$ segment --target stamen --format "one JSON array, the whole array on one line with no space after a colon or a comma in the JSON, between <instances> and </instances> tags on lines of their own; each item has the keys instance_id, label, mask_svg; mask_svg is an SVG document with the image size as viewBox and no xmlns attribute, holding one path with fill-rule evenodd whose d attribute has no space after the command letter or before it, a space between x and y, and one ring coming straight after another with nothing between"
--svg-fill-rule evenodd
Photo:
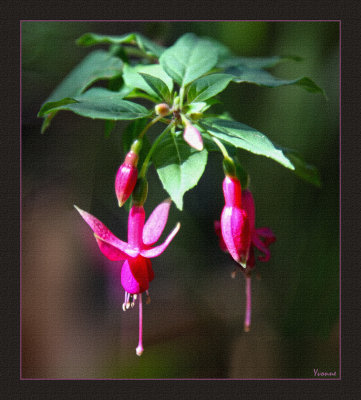
<instances>
[{"instance_id":1,"label":"stamen","mask_svg":"<svg viewBox=\"0 0 361 400\"><path fill-rule=\"evenodd\" d=\"M123 303L122 307L123 311L126 311L126 307L128 295L129 294L125 291L124 303Z\"/></svg>"},{"instance_id":2,"label":"stamen","mask_svg":"<svg viewBox=\"0 0 361 400\"><path fill-rule=\"evenodd\" d=\"M245 333L250 331L251 319L251 278L250 274L245 276L246 284L246 311L244 323L244 329Z\"/></svg>"},{"instance_id":3,"label":"stamen","mask_svg":"<svg viewBox=\"0 0 361 400\"><path fill-rule=\"evenodd\" d=\"M231 276L232 277L230 278L235 279L237 271L237 268L236 268L232 271Z\"/></svg>"},{"instance_id":4,"label":"stamen","mask_svg":"<svg viewBox=\"0 0 361 400\"><path fill-rule=\"evenodd\" d=\"M139 294L139 340L138 345L136 349L136 353L138 356L142 355L142 354L144 350L142 342L142 316L143 312L142 307L142 294Z\"/></svg>"},{"instance_id":5,"label":"stamen","mask_svg":"<svg viewBox=\"0 0 361 400\"><path fill-rule=\"evenodd\" d=\"M147 305L150 304L151 300L150 295L148 289L146 292L146 303Z\"/></svg>"}]
</instances>

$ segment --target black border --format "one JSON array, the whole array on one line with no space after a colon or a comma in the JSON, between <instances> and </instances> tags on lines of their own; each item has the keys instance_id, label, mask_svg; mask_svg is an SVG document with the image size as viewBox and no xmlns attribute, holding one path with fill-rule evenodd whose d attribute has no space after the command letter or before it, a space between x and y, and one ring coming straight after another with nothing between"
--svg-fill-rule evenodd
<instances>
[{"instance_id":1,"label":"black border","mask_svg":"<svg viewBox=\"0 0 361 400\"><path fill-rule=\"evenodd\" d=\"M360 209L358 197L360 180L359 156L360 142L359 126L352 117L359 114L360 106L357 79L359 75L360 56L358 51L359 9L357 1L342 2L320 1L313 5L314 9L304 2L277 2L277 6L268 3L258 6L258 2L227 3L221 2L199 3L184 1L176 8L168 2L135 4L102 2L92 9L88 3L84 9L73 2L66 5L56 2L19 4L15 1L2 10L9 13L2 37L5 51L2 62L2 93L9 94L3 99L6 104L3 114L2 134L3 186L1 201L5 226L1 231L5 263L2 267L3 288L1 292L7 302L2 302L2 316L6 318L2 331L6 349L2 363L2 377L7 376L5 388L8 392L7 398L16 398L19 393L24 399L36 394L36 398L48 398L54 395L91 398L129 397L134 398L215 398L267 398L273 394L280 398L302 398L314 395L318 398L331 397L339 398L344 394L349 398L357 398L360 369L358 359L360 344L358 329L359 308L356 303L359 298L355 277L360 275L358 258L352 248L358 250L358 242L353 245L352 239L358 239ZM19 278L18 271L20 247L19 238L20 161L19 130L19 78L19 40L20 20L63 19L110 19L116 16L123 19L219 19L317 20L342 20L342 159L341 164L342 224L342 381L256 381L203 381L19 381ZM84 14L79 16L79 10L84 10Z\"/></svg>"}]
</instances>

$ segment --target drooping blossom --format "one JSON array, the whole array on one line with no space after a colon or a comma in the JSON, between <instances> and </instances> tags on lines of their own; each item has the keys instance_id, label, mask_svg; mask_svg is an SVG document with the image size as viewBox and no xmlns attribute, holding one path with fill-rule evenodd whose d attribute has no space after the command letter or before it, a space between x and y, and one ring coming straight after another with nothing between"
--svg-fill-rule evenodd
<instances>
[{"instance_id":1,"label":"drooping blossom","mask_svg":"<svg viewBox=\"0 0 361 400\"><path fill-rule=\"evenodd\" d=\"M245 293L246 291L246 311L244 325L244 329L247 333L250 329L251 321L251 272L255 266L255 247L264 254L257 257L259 261L266 262L270 260L270 253L269 248L270 244L276 241L276 238L271 229L267 227L255 228L255 205L252 193L247 189L243 189L240 196L242 198L241 209L247 213L249 222L249 228L251 240L245 269L241 268L244 273L246 284ZM220 248L225 252L229 252L224 240L223 233L221 229L221 225L219 221L215 221L214 224L215 231L219 239ZM232 276L236 276L233 273Z\"/></svg>"},{"instance_id":2,"label":"drooping blossom","mask_svg":"<svg viewBox=\"0 0 361 400\"><path fill-rule=\"evenodd\" d=\"M134 188L137 181L138 171L137 172L138 155L131 149L127 154L123 163L119 168L116 175L115 184L115 192L118 200L119 208L124 204L131 194Z\"/></svg>"},{"instance_id":3,"label":"drooping blossom","mask_svg":"<svg viewBox=\"0 0 361 400\"><path fill-rule=\"evenodd\" d=\"M203 151L203 140L201 134L198 129L193 126L188 120L184 119L185 127L183 134L183 139L192 147L199 151Z\"/></svg>"},{"instance_id":4,"label":"drooping blossom","mask_svg":"<svg viewBox=\"0 0 361 400\"><path fill-rule=\"evenodd\" d=\"M222 211L220 225L224 243L228 251L234 260L245 268L251 241L251 234L248 216L246 211L241 206L241 185L239 180L235 177L226 175L223 182L223 190L225 202L225 205Z\"/></svg>"},{"instance_id":5,"label":"drooping blossom","mask_svg":"<svg viewBox=\"0 0 361 400\"><path fill-rule=\"evenodd\" d=\"M145 214L143 206L135 205L130 209L128 220L128 243L119 239L100 221L97 218L75 206L75 207L82 217L92 229L99 248L104 255L112 261L123 261L121 269L121 283L125 291L125 300L123 306L124 311L132 306L139 295L139 342L136 351L137 355L141 355L143 351L142 336L142 293L145 291L149 299L149 294L148 290L149 284L154 278L154 273L150 259L158 256L164 252L177 233L180 227L179 222L161 245L153 247L160 237L165 227L168 217L171 201L167 199L156 207L145 223Z\"/></svg>"}]
</instances>

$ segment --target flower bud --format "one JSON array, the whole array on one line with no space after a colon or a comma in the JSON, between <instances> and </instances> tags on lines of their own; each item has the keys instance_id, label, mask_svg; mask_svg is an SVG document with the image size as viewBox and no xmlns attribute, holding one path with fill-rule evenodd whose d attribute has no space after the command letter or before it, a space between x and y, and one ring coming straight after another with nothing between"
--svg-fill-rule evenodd
<instances>
[{"instance_id":1,"label":"flower bud","mask_svg":"<svg viewBox=\"0 0 361 400\"><path fill-rule=\"evenodd\" d=\"M145 177L142 177L137 180L134 190L132 194L133 205L136 206L142 206L144 203L147 197L148 191L148 183Z\"/></svg>"},{"instance_id":2,"label":"flower bud","mask_svg":"<svg viewBox=\"0 0 361 400\"><path fill-rule=\"evenodd\" d=\"M184 118L185 128L183 134L183 139L192 147L199 151L203 151L203 140L201 135L199 131L191 124L185 119Z\"/></svg>"},{"instance_id":3,"label":"flower bud","mask_svg":"<svg viewBox=\"0 0 361 400\"><path fill-rule=\"evenodd\" d=\"M163 117L169 114L169 106L165 103L160 103L162 104L158 104L155 106L155 110L156 114Z\"/></svg>"},{"instance_id":4,"label":"flower bud","mask_svg":"<svg viewBox=\"0 0 361 400\"><path fill-rule=\"evenodd\" d=\"M115 183L115 190L118 201L119 207L120 207L124 204L131 194L136 184L138 172L136 167L138 160L138 155L132 150L128 152L123 163L119 168L116 176Z\"/></svg>"}]
</instances>

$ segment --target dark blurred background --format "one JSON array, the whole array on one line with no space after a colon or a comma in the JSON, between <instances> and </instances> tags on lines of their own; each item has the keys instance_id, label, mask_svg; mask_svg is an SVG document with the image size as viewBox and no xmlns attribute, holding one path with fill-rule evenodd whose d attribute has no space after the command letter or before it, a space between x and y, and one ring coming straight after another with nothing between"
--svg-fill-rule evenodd
<instances>
[{"instance_id":1,"label":"dark blurred background","mask_svg":"<svg viewBox=\"0 0 361 400\"><path fill-rule=\"evenodd\" d=\"M116 22L29 22L22 22L22 348L22 374L27 378L313 378L315 370L338 373L339 357L339 166L339 25L335 22L153 22L144 23ZM40 135L41 120L36 116L42 103L65 76L92 49L76 47L75 39L87 32L120 35L134 30L168 47L185 31L212 37L229 46L236 54L248 56L298 55L304 61L284 63L272 70L276 76L287 78L308 76L326 91L329 100L291 86L272 89L245 84L232 84L219 97L234 118L261 131L278 144L298 150L306 160L318 167L322 178L322 187L318 188L306 183L272 160L240 151L241 162L251 175L251 187L256 203L256 227L269 226L275 233L278 241L271 246L272 261L255 266L260 279L252 279L253 310L251 332L243 333L245 283L242 274L231 280L233 265L229 257L220 250L213 229L213 221L219 218L223 206L221 157L217 154L210 154L207 168L197 187L186 194L183 213L172 206L166 234L178 220L183 224L180 232L164 254L152 263L157 278L150 285L151 303L144 307L144 354L139 358L135 354L138 337L138 309L122 312L123 293L116 264L107 261L98 250L91 231L73 208L73 203L94 214L122 239L126 239L127 211L118 208L114 192L114 175L123 158L121 135L127 123L118 123L110 138L104 138L104 121L85 119L69 112L58 113L46 134ZM147 216L167 195L152 168L149 175L149 195L145 207Z\"/></svg>"}]
</instances>

